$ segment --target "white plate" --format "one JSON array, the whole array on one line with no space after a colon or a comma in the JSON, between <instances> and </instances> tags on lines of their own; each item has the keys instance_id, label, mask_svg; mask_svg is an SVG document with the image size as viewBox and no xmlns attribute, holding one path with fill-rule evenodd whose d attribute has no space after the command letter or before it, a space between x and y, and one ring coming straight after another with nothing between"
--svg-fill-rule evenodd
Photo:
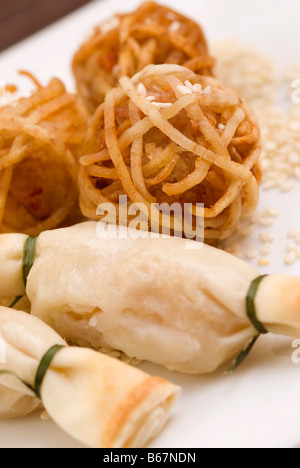
<instances>
[{"instance_id":1,"label":"white plate","mask_svg":"<svg viewBox=\"0 0 300 468\"><path fill-rule=\"evenodd\" d=\"M300 370L292 361L291 339L269 336L261 338L245 364L231 377L224 376L224 369L211 376L188 376L171 373L151 364L143 364L142 368L150 372L167 378L183 387L183 394L166 429L150 446L158 448L163 447L294 447L300 445L300 406L299 402ZM245 43L252 43L271 55L280 66L297 62L299 55L299 31L300 3L293 0L253 0L247 3L236 0L211 0L207 1L183 0L165 0L166 3L199 21L204 27L210 41L235 36ZM0 55L0 79L10 82L17 82L25 92L29 89L25 79L16 76L17 69L29 69L45 84L53 74L62 78L70 88L74 87L70 69L71 57L92 26L116 12L136 8L140 0L103 0L94 2ZM0 422L0 447L81 447L78 443L70 438L51 421L42 421L37 413L22 419ZM271 266L260 270L264 273L275 272L300 275L300 261L289 268L283 262L287 229L300 227L299 207L300 203L299 183L294 191L283 195L276 190L262 193L260 209L277 206L282 213L272 231L276 232L275 247L271 256ZM257 230L243 245L259 245Z\"/></svg>"}]
</instances>

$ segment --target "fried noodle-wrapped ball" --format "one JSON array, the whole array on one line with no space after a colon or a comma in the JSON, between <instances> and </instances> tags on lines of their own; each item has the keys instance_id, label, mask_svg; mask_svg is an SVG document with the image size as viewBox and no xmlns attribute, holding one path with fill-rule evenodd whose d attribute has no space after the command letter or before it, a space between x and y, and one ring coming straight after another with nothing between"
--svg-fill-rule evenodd
<instances>
[{"instance_id":1,"label":"fried noodle-wrapped ball","mask_svg":"<svg viewBox=\"0 0 300 468\"><path fill-rule=\"evenodd\" d=\"M123 76L132 76L149 64L179 64L203 75L210 74L215 61L209 56L205 37L200 26L193 21L166 7L153 2L145 2L134 12L130 14L119 15L95 29L93 36L82 45L76 54L73 61L73 71L76 79L78 91L92 113L104 100L106 93L118 84L118 79Z\"/></svg>"},{"instance_id":2,"label":"fried noodle-wrapped ball","mask_svg":"<svg viewBox=\"0 0 300 468\"><path fill-rule=\"evenodd\" d=\"M21 231L31 234L37 234L44 230L57 227L70 213L77 198L77 180L79 148L85 136L87 118L86 111L76 95L68 94L62 82L57 79L52 79L47 87L39 86L31 95L12 104L0 108L0 227L3 232Z\"/></svg>"},{"instance_id":3,"label":"fried noodle-wrapped ball","mask_svg":"<svg viewBox=\"0 0 300 468\"><path fill-rule=\"evenodd\" d=\"M259 192L258 180L260 175L258 163L261 148L259 127L250 107L234 93L226 89L214 78L200 76L185 68L175 65L153 65L147 67L131 79L124 77L120 80L121 86L110 91L106 96L105 103L98 108L88 129L84 156L80 159L81 165L80 174L81 208L84 215L97 220L96 209L100 203L117 203L120 195L126 194L131 203L143 203L147 208L149 218L151 204L166 202L170 205L176 202L182 204L191 203L194 226L204 222L206 240L225 239L232 234L243 212L255 210L258 202ZM196 205L203 204L204 208Z\"/></svg>"},{"instance_id":4,"label":"fried noodle-wrapped ball","mask_svg":"<svg viewBox=\"0 0 300 468\"><path fill-rule=\"evenodd\" d=\"M0 307L0 339L5 348L5 363L0 363L0 418L11 418L28 414L42 403L50 416L65 431L79 441L96 448L119 448L142 447L160 432L167 420L170 410L180 391L178 387L159 377L153 377L120 361L88 349L68 347L62 338L39 319L23 312ZM45 358L54 348L56 348L55 354L45 370ZM41 374L38 370L43 362L43 379L37 378Z\"/></svg>"}]
</instances>

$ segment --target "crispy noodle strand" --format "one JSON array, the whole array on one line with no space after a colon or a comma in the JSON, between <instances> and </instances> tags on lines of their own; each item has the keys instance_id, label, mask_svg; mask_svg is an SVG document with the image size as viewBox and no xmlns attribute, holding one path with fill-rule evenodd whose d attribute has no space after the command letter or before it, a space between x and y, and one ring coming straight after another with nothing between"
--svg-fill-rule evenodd
<instances>
[{"instance_id":1,"label":"crispy noodle strand","mask_svg":"<svg viewBox=\"0 0 300 468\"><path fill-rule=\"evenodd\" d=\"M147 214L151 216L150 203L178 203L183 207L187 202L193 219L191 230L203 222L207 241L227 238L233 233L243 212L255 210L258 202L259 186L256 177L261 146L259 129L252 111L243 101L213 78L200 76L183 67L175 65L150 65L132 78L124 77L120 80L121 87L112 90L107 94L104 105L100 106L90 123L85 144L85 155L81 159L80 178L81 208L84 215L97 219L96 212L97 205L103 201L117 203L119 195L127 195L130 203L142 203ZM160 227L169 223L175 231L177 220L171 214L159 215Z\"/></svg>"}]
</instances>

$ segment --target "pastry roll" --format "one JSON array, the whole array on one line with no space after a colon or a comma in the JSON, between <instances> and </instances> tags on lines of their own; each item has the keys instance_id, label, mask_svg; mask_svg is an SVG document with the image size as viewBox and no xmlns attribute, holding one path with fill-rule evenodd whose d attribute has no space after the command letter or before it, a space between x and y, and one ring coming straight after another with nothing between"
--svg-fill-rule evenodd
<instances>
[{"instance_id":1,"label":"pastry roll","mask_svg":"<svg viewBox=\"0 0 300 468\"><path fill-rule=\"evenodd\" d=\"M214 60L209 54L205 36L200 26L192 20L170 9L155 2L148 1L140 5L138 9L128 14L119 14L98 26L84 43L80 47L73 58L73 71L79 94L92 114L104 100L106 93L118 84L118 80L123 76L132 76L149 64L177 64L182 65L202 75L212 74Z\"/></svg>"},{"instance_id":2,"label":"pastry roll","mask_svg":"<svg viewBox=\"0 0 300 468\"><path fill-rule=\"evenodd\" d=\"M47 412L59 426L76 439L91 447L108 448L142 447L160 431L165 423L171 406L179 392L179 388L163 379L151 376L122 362L89 349L68 347L62 338L53 330L40 320L23 312L0 307L0 339L5 345L5 364L0 364L0 417L14 417L29 413L41 404L35 393L39 396ZM54 353L46 366L47 357L54 348Z\"/></svg>"},{"instance_id":3,"label":"pastry roll","mask_svg":"<svg viewBox=\"0 0 300 468\"><path fill-rule=\"evenodd\" d=\"M42 405L39 399L33 397L32 395L24 393L21 391L16 391L4 385L0 385L0 419L6 419L24 416L34 411L39 408L42 408Z\"/></svg>"},{"instance_id":4,"label":"pastry roll","mask_svg":"<svg viewBox=\"0 0 300 468\"><path fill-rule=\"evenodd\" d=\"M259 332L247 315L246 298L252 283L259 275L256 269L244 262L218 249L178 238L144 238L145 232L132 231L120 228L119 235L114 237L100 229L102 223L88 222L73 227L42 233L37 240L35 258L27 280L26 292L31 303L31 312L46 322L65 338L76 344L98 348L120 350L132 358L151 361L173 370L189 373L201 373L212 372L227 360L236 356ZM270 332L300 337L300 279L275 275L264 278L257 289L254 302L257 320ZM0 297L25 294L22 276L22 252L25 235L0 236L0 271L3 281L0 285Z\"/></svg>"}]
</instances>

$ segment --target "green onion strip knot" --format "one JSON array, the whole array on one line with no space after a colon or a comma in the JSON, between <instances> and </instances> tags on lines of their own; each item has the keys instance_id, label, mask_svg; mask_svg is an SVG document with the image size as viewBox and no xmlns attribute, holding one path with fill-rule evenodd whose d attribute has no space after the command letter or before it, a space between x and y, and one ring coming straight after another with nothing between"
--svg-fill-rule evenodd
<instances>
[{"instance_id":1,"label":"green onion strip knot","mask_svg":"<svg viewBox=\"0 0 300 468\"><path fill-rule=\"evenodd\" d=\"M13 372L6 370L0 370L0 375L12 375L16 377L27 387L34 392L37 398L41 399L41 389L44 378L57 352L61 350L65 346L59 345L54 345L46 352L42 358L38 367L35 379L35 384L33 386L19 377L18 375Z\"/></svg>"},{"instance_id":2,"label":"green onion strip knot","mask_svg":"<svg viewBox=\"0 0 300 468\"><path fill-rule=\"evenodd\" d=\"M257 330L258 334L253 337L251 341L246 348L242 350L234 361L232 365L226 373L229 374L233 373L244 361L247 357L261 334L266 334L269 332L265 327L257 318L256 314L255 299L260 285L262 281L267 275L263 275L253 280L248 291L246 298L246 312L247 316L254 327Z\"/></svg>"},{"instance_id":3,"label":"green onion strip knot","mask_svg":"<svg viewBox=\"0 0 300 468\"><path fill-rule=\"evenodd\" d=\"M34 263L36 252L36 248L37 236L29 236L26 240L24 244L23 252L22 265L22 273L23 283L26 289L27 284L27 280ZM13 308L24 296L17 296L8 307L9 308Z\"/></svg>"}]
</instances>

